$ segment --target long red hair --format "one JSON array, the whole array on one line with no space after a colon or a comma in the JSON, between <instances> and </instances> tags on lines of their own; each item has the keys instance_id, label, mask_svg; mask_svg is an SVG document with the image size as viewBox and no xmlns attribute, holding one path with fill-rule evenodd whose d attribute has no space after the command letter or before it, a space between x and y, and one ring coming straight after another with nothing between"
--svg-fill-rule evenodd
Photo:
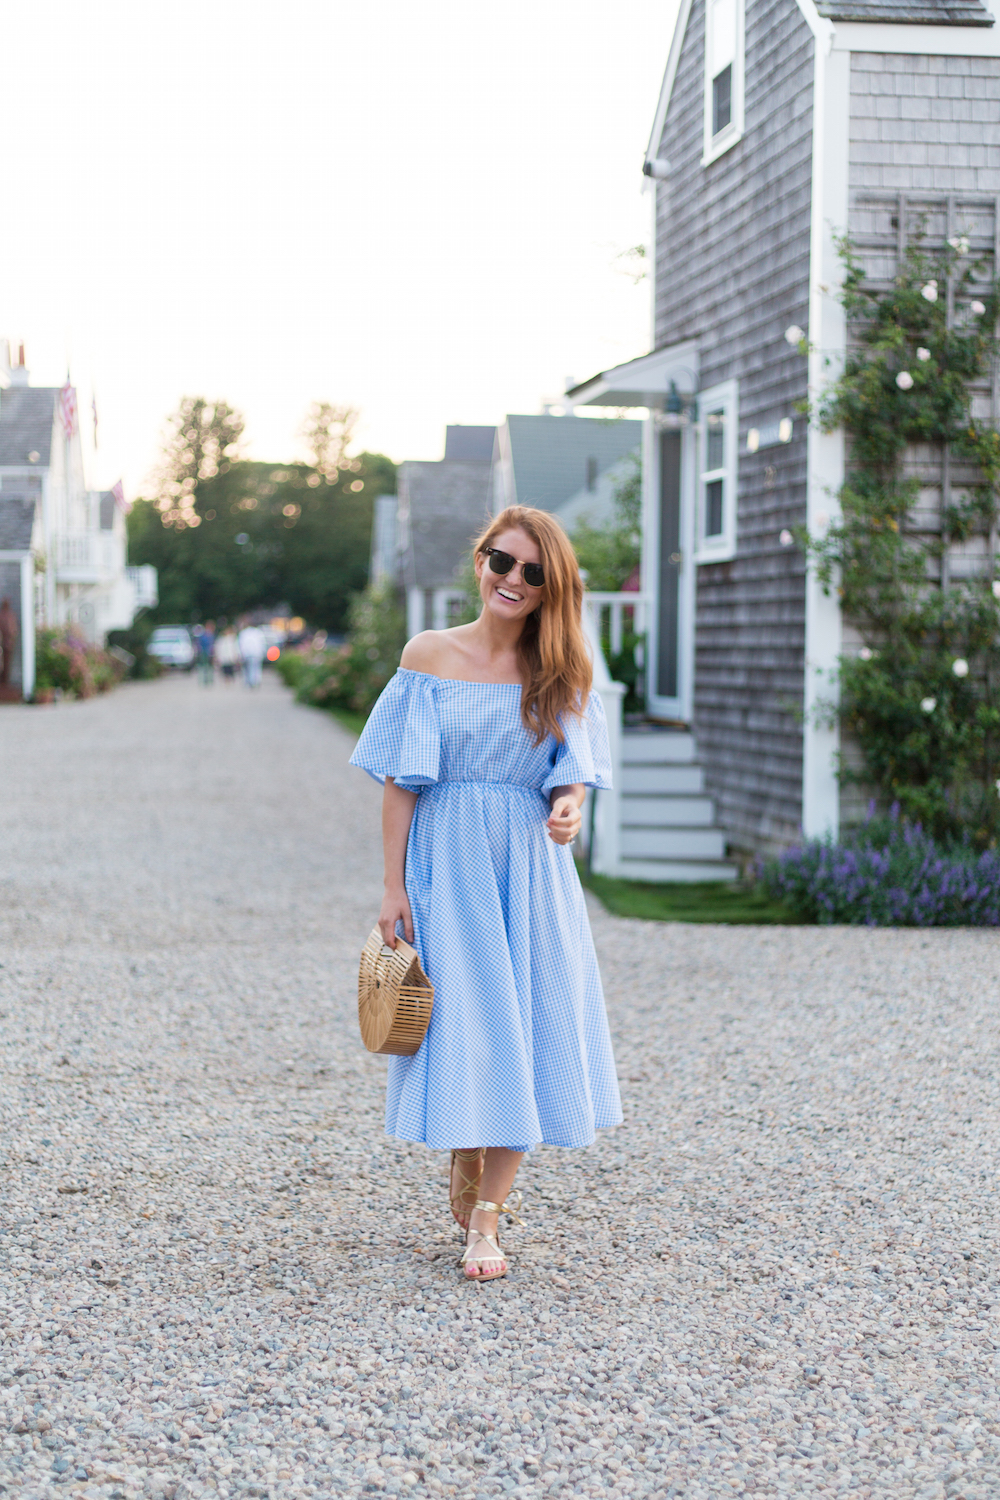
<instances>
[{"instance_id":1,"label":"long red hair","mask_svg":"<svg viewBox=\"0 0 1000 1500\"><path fill-rule=\"evenodd\" d=\"M520 529L530 536L539 548L544 575L541 603L527 618L517 647L523 685L521 708L522 720L539 744L548 733L561 742L564 738L560 717L568 713L581 715L586 705L592 682L592 666L582 628L583 584L575 555L564 528L551 514L536 508L514 505L499 513L474 543L474 555L481 555L505 530Z\"/></svg>"}]
</instances>

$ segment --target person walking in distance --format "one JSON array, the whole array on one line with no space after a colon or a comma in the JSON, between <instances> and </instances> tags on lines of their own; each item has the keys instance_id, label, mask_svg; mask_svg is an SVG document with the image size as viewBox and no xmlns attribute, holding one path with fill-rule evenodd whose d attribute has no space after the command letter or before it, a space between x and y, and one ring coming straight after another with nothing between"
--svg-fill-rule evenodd
<instances>
[{"instance_id":1,"label":"person walking in distance","mask_svg":"<svg viewBox=\"0 0 1000 1500\"><path fill-rule=\"evenodd\" d=\"M507 1200L524 1153L541 1143L581 1149L594 1142L596 1129L621 1123L621 1104L599 971L571 846L579 832L585 788L610 788L610 753L602 703L591 689L592 668L581 625L583 587L575 557L562 526L548 513L517 505L500 512L474 544L475 570L482 608L475 623L416 635L403 650L401 666L379 699L350 760L383 783L385 891L378 923L385 943L412 942L436 991L428 1031L416 1055L389 1057L386 1123L390 1136L451 1151L450 1199L453 1215L465 1232L464 1274L480 1282L504 1275L508 1264L498 1239L499 1216L520 1206Z\"/></svg>"},{"instance_id":2,"label":"person walking in distance","mask_svg":"<svg viewBox=\"0 0 1000 1500\"><path fill-rule=\"evenodd\" d=\"M202 685L212 685L214 681L214 650L216 638L215 622L210 620L202 626L197 636L198 668L199 679Z\"/></svg>"},{"instance_id":3,"label":"person walking in distance","mask_svg":"<svg viewBox=\"0 0 1000 1500\"><path fill-rule=\"evenodd\" d=\"M238 641L233 627L229 626L216 639L214 651L215 660L220 667L225 681L234 681L241 660Z\"/></svg>"},{"instance_id":4,"label":"person walking in distance","mask_svg":"<svg viewBox=\"0 0 1000 1500\"><path fill-rule=\"evenodd\" d=\"M259 688L262 680L262 666L267 648L266 636L261 628L248 622L240 631L238 637L238 644L243 663L244 680L248 688Z\"/></svg>"}]
</instances>

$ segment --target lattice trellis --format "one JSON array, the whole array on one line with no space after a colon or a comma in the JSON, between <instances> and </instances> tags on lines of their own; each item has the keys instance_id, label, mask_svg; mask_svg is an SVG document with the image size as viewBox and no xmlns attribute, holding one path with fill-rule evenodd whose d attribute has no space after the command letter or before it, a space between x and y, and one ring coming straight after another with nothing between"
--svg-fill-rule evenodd
<instances>
[{"instance_id":1,"label":"lattice trellis","mask_svg":"<svg viewBox=\"0 0 1000 1500\"><path fill-rule=\"evenodd\" d=\"M1000 194L946 194L866 191L853 194L850 216L850 237L854 251L865 269L867 283L875 290L890 291L907 245L920 235L929 254L943 248L949 240L963 235L969 240L969 260L982 265L981 278L969 288L972 296L989 290L1000 263ZM920 492L908 524L914 533L940 536L942 512L980 482L977 467L954 456L947 444L910 445L903 458L903 473L920 481ZM943 585L966 578L994 577L999 538L995 522L990 530L949 545L943 557L940 571L933 581ZM1000 372L995 359L988 379L971 386L973 416L996 425L1000 416ZM948 327L952 326L956 315L953 284L949 281L945 290Z\"/></svg>"}]
</instances>

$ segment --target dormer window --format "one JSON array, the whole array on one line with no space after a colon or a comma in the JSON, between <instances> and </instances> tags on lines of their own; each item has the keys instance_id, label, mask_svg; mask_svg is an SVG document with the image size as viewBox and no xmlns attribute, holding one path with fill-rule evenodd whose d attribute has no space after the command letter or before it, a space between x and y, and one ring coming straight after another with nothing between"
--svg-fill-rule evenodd
<instances>
[{"instance_id":1,"label":"dormer window","mask_svg":"<svg viewBox=\"0 0 1000 1500\"><path fill-rule=\"evenodd\" d=\"M743 0L706 0L705 79L705 125L704 164L711 162L737 142L741 138L743 127L743 89L744 21Z\"/></svg>"}]
</instances>

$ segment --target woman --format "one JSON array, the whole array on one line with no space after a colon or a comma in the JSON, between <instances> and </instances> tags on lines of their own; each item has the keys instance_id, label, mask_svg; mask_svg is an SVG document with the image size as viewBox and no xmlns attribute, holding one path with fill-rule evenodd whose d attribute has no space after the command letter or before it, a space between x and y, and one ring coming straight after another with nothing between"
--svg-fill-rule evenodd
<instances>
[{"instance_id":1,"label":"woman","mask_svg":"<svg viewBox=\"0 0 1000 1500\"><path fill-rule=\"evenodd\" d=\"M400 669L382 694L350 760L384 782L383 825L386 888L378 923L390 948L400 932L415 946L436 991L430 1027L416 1056L390 1058L386 1131L396 1137L452 1150L451 1209L466 1233L465 1274L473 1280L504 1276L508 1265L497 1240L498 1223L524 1152L540 1142L569 1147L591 1145L597 1128L620 1124L622 1114L601 985L582 892L569 847L579 833L585 788L611 786L607 733L600 699L590 692L591 666L581 627L582 585L574 553L558 521L543 511L517 506L500 513L475 544L475 570L483 607L475 623L417 635L404 648Z\"/></svg>"}]
</instances>

